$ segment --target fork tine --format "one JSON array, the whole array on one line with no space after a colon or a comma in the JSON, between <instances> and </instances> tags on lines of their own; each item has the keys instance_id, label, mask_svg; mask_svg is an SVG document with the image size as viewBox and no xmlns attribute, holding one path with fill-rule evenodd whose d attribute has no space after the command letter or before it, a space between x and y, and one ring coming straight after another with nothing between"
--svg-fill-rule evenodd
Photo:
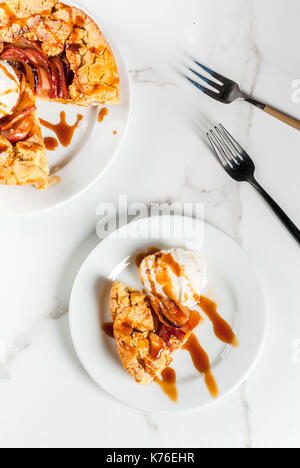
<instances>
[{"instance_id":1,"label":"fork tine","mask_svg":"<svg viewBox=\"0 0 300 468\"><path fill-rule=\"evenodd\" d=\"M220 141L218 137L212 129L209 133L207 133L208 138L212 145L218 157L222 164L225 168L229 166L231 168L233 168L233 164L229 157L224 149L224 142L222 146L222 141Z\"/></svg>"},{"instance_id":2,"label":"fork tine","mask_svg":"<svg viewBox=\"0 0 300 468\"><path fill-rule=\"evenodd\" d=\"M219 127L216 126L215 129L219 136L225 144L230 156L229 156L232 161L236 164L240 164L240 159L238 151L236 149L231 142L226 133L224 134Z\"/></svg>"},{"instance_id":3,"label":"fork tine","mask_svg":"<svg viewBox=\"0 0 300 468\"><path fill-rule=\"evenodd\" d=\"M219 81L221 82L219 83L225 84L225 82L227 82L232 81L227 78L212 70L198 62L199 61L194 61L197 65L209 74L215 78Z\"/></svg>"},{"instance_id":4,"label":"fork tine","mask_svg":"<svg viewBox=\"0 0 300 468\"><path fill-rule=\"evenodd\" d=\"M193 80L186 76L186 79L190 81L193 85L199 89L204 93L210 97L216 99L218 99L219 95L220 94L207 88Z\"/></svg>"},{"instance_id":5,"label":"fork tine","mask_svg":"<svg viewBox=\"0 0 300 468\"><path fill-rule=\"evenodd\" d=\"M220 155L217 147L212 137L211 137L210 133L207 133L207 137L217 157L219 161L222 165L224 167L228 166L226 160Z\"/></svg>"},{"instance_id":6,"label":"fork tine","mask_svg":"<svg viewBox=\"0 0 300 468\"><path fill-rule=\"evenodd\" d=\"M189 70L202 80L214 88L216 88L220 91L223 87L223 85L221 85L218 83L213 81L206 77L205 77L191 68L189 68Z\"/></svg>"},{"instance_id":7,"label":"fork tine","mask_svg":"<svg viewBox=\"0 0 300 468\"><path fill-rule=\"evenodd\" d=\"M222 130L224 135L228 138L232 146L237 152L240 159L243 160L243 155L245 152L243 148L241 146L234 138L226 129L221 123L219 125L221 130Z\"/></svg>"},{"instance_id":8,"label":"fork tine","mask_svg":"<svg viewBox=\"0 0 300 468\"><path fill-rule=\"evenodd\" d=\"M211 130L211 132L216 141L223 156L231 168L233 168L235 163L234 162L231 157L228 153L228 149L224 142L220 137L216 131L217 129L215 126L215 131Z\"/></svg>"}]
</instances>

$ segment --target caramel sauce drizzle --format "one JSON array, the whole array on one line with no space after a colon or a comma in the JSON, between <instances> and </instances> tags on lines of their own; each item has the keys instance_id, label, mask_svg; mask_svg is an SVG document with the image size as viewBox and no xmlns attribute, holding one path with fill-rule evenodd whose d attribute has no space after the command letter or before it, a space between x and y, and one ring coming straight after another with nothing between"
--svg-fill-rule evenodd
<instances>
[{"instance_id":1,"label":"caramel sauce drizzle","mask_svg":"<svg viewBox=\"0 0 300 468\"><path fill-rule=\"evenodd\" d=\"M5 91L0 93L0 97L10 94L14 92L14 93L18 93L19 89L17 88L13 88L15 89L9 89ZM3 106L1 107L8 107L4 105L4 103L0 104Z\"/></svg>"},{"instance_id":2,"label":"caramel sauce drizzle","mask_svg":"<svg viewBox=\"0 0 300 468\"><path fill-rule=\"evenodd\" d=\"M164 349L164 344L163 344L160 342L156 342L150 341L150 353L151 358L156 359L160 358L161 354Z\"/></svg>"},{"instance_id":3,"label":"caramel sauce drizzle","mask_svg":"<svg viewBox=\"0 0 300 468\"><path fill-rule=\"evenodd\" d=\"M3 72L9 79L13 81L18 85L19 85L19 83L14 75L9 72L5 66L0 63L0 67ZM18 87L17 90L19 89Z\"/></svg>"},{"instance_id":4,"label":"caramel sauce drizzle","mask_svg":"<svg viewBox=\"0 0 300 468\"><path fill-rule=\"evenodd\" d=\"M4 2L0 4L0 8L4 11L6 16L9 21L9 24L11 24L18 21L19 19L13 12L9 7L6 2Z\"/></svg>"},{"instance_id":5,"label":"caramel sauce drizzle","mask_svg":"<svg viewBox=\"0 0 300 468\"><path fill-rule=\"evenodd\" d=\"M170 253L166 254L162 254L161 261L164 263L170 268L177 277L180 277L182 273L182 269L181 265L176 262L173 257Z\"/></svg>"},{"instance_id":6,"label":"caramel sauce drizzle","mask_svg":"<svg viewBox=\"0 0 300 468\"><path fill-rule=\"evenodd\" d=\"M174 292L172 282L168 270L169 267L173 273L178 277L183 273L181 265L176 262L170 253L165 254L161 252L155 257L154 261L153 270L156 271L156 279L159 285L161 286L164 293L167 297L176 301L177 299L176 295ZM155 296L155 287L154 283L151 278L151 271L149 267L149 274L148 279L151 285L151 289L154 284L154 289L152 289L152 292Z\"/></svg>"},{"instance_id":7,"label":"caramel sauce drizzle","mask_svg":"<svg viewBox=\"0 0 300 468\"><path fill-rule=\"evenodd\" d=\"M199 306L208 317L213 325L215 334L217 338L223 342L231 345L235 347L239 347L239 342L237 338L228 323L218 314L217 309L217 304L202 295L200 301Z\"/></svg>"},{"instance_id":8,"label":"caramel sauce drizzle","mask_svg":"<svg viewBox=\"0 0 300 468\"><path fill-rule=\"evenodd\" d=\"M213 398L217 398L219 394L219 390L213 375L211 371L209 358L207 354L201 346L198 340L194 334L192 334L186 343L182 348L190 353L193 363L196 369L204 376L206 385L210 393Z\"/></svg>"},{"instance_id":9,"label":"caramel sauce drizzle","mask_svg":"<svg viewBox=\"0 0 300 468\"><path fill-rule=\"evenodd\" d=\"M174 292L172 282L168 270L169 269L178 277L182 275L183 273L181 265L174 260L173 256L169 253L166 254L155 248L151 248L148 252L143 253L138 256L136 262L136 263L139 268L141 264L147 257L158 253L158 255L154 257L153 269L156 273L156 279L157 283L161 286L164 293L167 297L176 301L177 299L176 295ZM155 285L155 283L152 278L151 271L150 267L147 260L146 269L148 273L148 280L151 288L152 294L158 297L160 296L157 292Z\"/></svg>"},{"instance_id":10,"label":"caramel sauce drizzle","mask_svg":"<svg viewBox=\"0 0 300 468\"><path fill-rule=\"evenodd\" d=\"M150 247L148 250L137 255L135 261L136 266L139 268L144 260L148 257L160 251L161 250L156 247ZM149 269L148 277L148 281L149 281L152 292L155 296L159 296L156 290L155 284L153 280L152 279L150 269L148 264L147 267L147 272Z\"/></svg>"},{"instance_id":11,"label":"caramel sauce drizzle","mask_svg":"<svg viewBox=\"0 0 300 468\"><path fill-rule=\"evenodd\" d=\"M44 140L45 146L48 151L54 151L59 145L58 139L50 137L45 137Z\"/></svg>"},{"instance_id":12,"label":"caramel sauce drizzle","mask_svg":"<svg viewBox=\"0 0 300 468\"><path fill-rule=\"evenodd\" d=\"M168 367L168 368L164 369L162 373L161 374L162 380L158 377L155 378L155 382L160 386L163 391L173 402L177 402L178 400L178 392L176 384L176 373L174 369Z\"/></svg>"},{"instance_id":13,"label":"caramel sauce drizzle","mask_svg":"<svg viewBox=\"0 0 300 468\"><path fill-rule=\"evenodd\" d=\"M71 126L67 124L66 119L66 114L63 110L60 115L61 119L60 123L55 125L44 120L40 118L40 123L45 127L53 131L56 135L63 147L68 147L72 140L74 133L83 117L82 115L78 114L77 116L77 120L75 124Z\"/></svg>"},{"instance_id":14,"label":"caramel sauce drizzle","mask_svg":"<svg viewBox=\"0 0 300 468\"><path fill-rule=\"evenodd\" d=\"M156 279L159 285L161 285L163 291L166 296L167 297L171 299L176 300L176 296L173 289L172 283L169 276L167 268L158 267L159 260L159 256L158 254L155 258L154 265L153 267L156 272Z\"/></svg>"},{"instance_id":15,"label":"caramel sauce drizzle","mask_svg":"<svg viewBox=\"0 0 300 468\"><path fill-rule=\"evenodd\" d=\"M114 326L113 322L106 322L108 323L103 323L101 327L103 332L108 336L112 338L114 338Z\"/></svg>"},{"instance_id":16,"label":"caramel sauce drizzle","mask_svg":"<svg viewBox=\"0 0 300 468\"><path fill-rule=\"evenodd\" d=\"M157 297L161 297L160 296L157 291L156 288L155 282L153 280L151 274L151 270L147 259L146 261L146 267L147 275L151 290L152 294Z\"/></svg>"},{"instance_id":17,"label":"caramel sauce drizzle","mask_svg":"<svg viewBox=\"0 0 300 468\"><path fill-rule=\"evenodd\" d=\"M102 108L99 113L98 120L99 123L103 122L104 118L108 115L108 109L106 108Z\"/></svg>"},{"instance_id":18,"label":"caramel sauce drizzle","mask_svg":"<svg viewBox=\"0 0 300 468\"><path fill-rule=\"evenodd\" d=\"M30 16L21 18L14 14L14 13L9 7L6 2L2 2L1 4L0 2L0 7L4 12L8 20L8 24L5 26L12 26L13 24L17 24L23 27L26 26L28 20L32 18L33 17L39 16L43 16L50 13L52 11L48 9L32 15Z\"/></svg>"},{"instance_id":19,"label":"caramel sauce drizzle","mask_svg":"<svg viewBox=\"0 0 300 468\"><path fill-rule=\"evenodd\" d=\"M135 259L135 263L138 268L139 268L143 261L143 260L149 256L153 255L161 250L156 247L150 247L147 251L139 253L136 257Z\"/></svg>"},{"instance_id":20,"label":"caramel sauce drizzle","mask_svg":"<svg viewBox=\"0 0 300 468\"><path fill-rule=\"evenodd\" d=\"M19 33L24 32L22 33L28 32L27 22L32 18L38 16L43 16L48 14L52 11L50 10L44 10L34 14L27 17L19 18L9 7L6 2L2 2L1 4L0 2L0 8L4 11L6 18L8 21L6 25L4 26L9 27L15 24L19 25L22 29Z\"/></svg>"}]
</instances>

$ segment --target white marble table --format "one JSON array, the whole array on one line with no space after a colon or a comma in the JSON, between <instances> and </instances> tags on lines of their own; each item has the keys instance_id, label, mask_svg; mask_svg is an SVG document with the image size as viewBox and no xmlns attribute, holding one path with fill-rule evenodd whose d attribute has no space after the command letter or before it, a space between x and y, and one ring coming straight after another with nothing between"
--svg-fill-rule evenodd
<instances>
[{"instance_id":1,"label":"white marble table","mask_svg":"<svg viewBox=\"0 0 300 468\"><path fill-rule=\"evenodd\" d=\"M298 0L190 0L114 1L111 5L105 0L81 0L84 5L95 12L110 29L123 50L133 82L133 114L128 136L116 162L102 180L80 198L57 210L38 216L0 220L1 244L0 379L0 446L15 447L300 447L300 336L299 283L300 259L299 248L250 186L233 183L216 163L197 129L206 120L224 122L250 151L257 165L257 176L299 226L300 166L299 146L300 134L242 102L223 107L196 92L179 76L187 57L197 57L240 82L244 89L300 118L300 106L292 101L292 82L299 77L299 27L300 5ZM67 314L71 286L79 266L98 241L95 231L97 221L96 208L103 201L117 202L119 193L128 195L129 201L172 201L205 203L205 219L232 236L250 253L261 271L269 301L270 325L264 354L254 372L241 389L209 409L182 416L163 416L139 413L119 404L105 396L88 377L79 364L71 344ZM137 167L147 183L136 180Z\"/></svg>"}]
</instances>

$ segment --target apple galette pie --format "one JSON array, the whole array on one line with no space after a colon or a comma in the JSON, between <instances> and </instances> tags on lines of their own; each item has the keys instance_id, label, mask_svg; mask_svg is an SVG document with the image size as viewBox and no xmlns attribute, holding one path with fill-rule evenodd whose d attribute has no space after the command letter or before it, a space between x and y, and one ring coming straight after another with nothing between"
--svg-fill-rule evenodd
<instances>
[{"instance_id":1,"label":"apple galette pie","mask_svg":"<svg viewBox=\"0 0 300 468\"><path fill-rule=\"evenodd\" d=\"M119 103L119 75L115 59L109 45L96 23L80 9L66 5L56 0L8 0L0 4L0 184L13 185L33 184L41 190L47 187L49 173L45 147L35 104L36 98L68 104L87 106Z\"/></svg>"}]
</instances>

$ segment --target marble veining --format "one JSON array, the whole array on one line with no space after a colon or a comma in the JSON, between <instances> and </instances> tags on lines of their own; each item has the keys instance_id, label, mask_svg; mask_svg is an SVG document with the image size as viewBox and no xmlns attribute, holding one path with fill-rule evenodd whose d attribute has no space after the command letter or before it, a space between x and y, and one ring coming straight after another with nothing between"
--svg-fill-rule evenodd
<instances>
[{"instance_id":1,"label":"marble veining","mask_svg":"<svg viewBox=\"0 0 300 468\"><path fill-rule=\"evenodd\" d=\"M62 305L58 304L54 309L49 312L49 318L56 320L58 320L60 319L69 313L69 307L64 305Z\"/></svg>"},{"instance_id":2,"label":"marble veining","mask_svg":"<svg viewBox=\"0 0 300 468\"><path fill-rule=\"evenodd\" d=\"M25 335L22 334L15 338L13 342L9 344L2 342L2 355L0 359L0 380L12 380L11 366L21 353L28 349L31 345L29 338Z\"/></svg>"},{"instance_id":3,"label":"marble veining","mask_svg":"<svg viewBox=\"0 0 300 468\"><path fill-rule=\"evenodd\" d=\"M153 416L150 413L144 412L143 415L145 419L147 425L149 429L155 433L159 432L159 428L155 421Z\"/></svg>"},{"instance_id":4,"label":"marble veining","mask_svg":"<svg viewBox=\"0 0 300 468\"><path fill-rule=\"evenodd\" d=\"M149 84L156 85L161 87L170 86L176 86L176 83L174 82L165 81L157 80L157 78L154 78L157 73L157 70L150 66L140 69L133 69L129 70L129 72L132 77L133 82L135 83L142 84Z\"/></svg>"},{"instance_id":5,"label":"marble veining","mask_svg":"<svg viewBox=\"0 0 300 468\"><path fill-rule=\"evenodd\" d=\"M250 404L247 397L247 382L244 382L241 387L240 390L240 394L244 412L244 417L246 428L246 441L245 448L252 449L253 447L252 431L252 427L251 420L252 416Z\"/></svg>"}]
</instances>

